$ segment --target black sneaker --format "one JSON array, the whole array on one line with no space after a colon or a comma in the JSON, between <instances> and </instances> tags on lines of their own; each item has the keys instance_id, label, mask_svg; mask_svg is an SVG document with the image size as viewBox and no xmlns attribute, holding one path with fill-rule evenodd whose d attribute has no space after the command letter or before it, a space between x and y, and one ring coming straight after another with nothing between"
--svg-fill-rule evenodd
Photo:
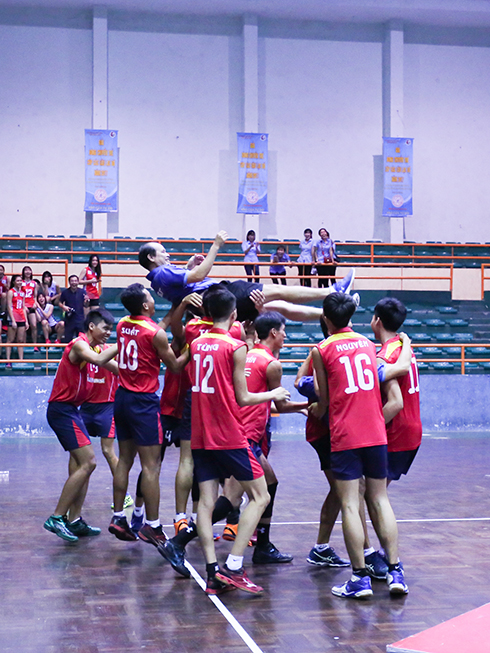
<instances>
[{"instance_id":1,"label":"black sneaker","mask_svg":"<svg viewBox=\"0 0 490 653\"><path fill-rule=\"evenodd\" d=\"M65 521L67 529L74 535L78 537L97 536L101 534L101 529L97 527L93 527L87 524L83 518L81 518L72 524L67 520Z\"/></svg>"},{"instance_id":2,"label":"black sneaker","mask_svg":"<svg viewBox=\"0 0 490 653\"><path fill-rule=\"evenodd\" d=\"M388 572L388 566L386 562L377 550L365 557L365 566L368 573L371 578L378 580L385 580Z\"/></svg>"},{"instance_id":3,"label":"black sneaker","mask_svg":"<svg viewBox=\"0 0 490 653\"><path fill-rule=\"evenodd\" d=\"M209 595L218 595L227 592L235 590L237 588L233 585L227 585L219 580L215 577L211 578L208 578L206 585L205 593Z\"/></svg>"},{"instance_id":4,"label":"black sneaker","mask_svg":"<svg viewBox=\"0 0 490 653\"><path fill-rule=\"evenodd\" d=\"M185 565L185 549L176 543L171 539L164 542L160 542L157 547L159 552L171 565L174 570L185 578L190 578L190 571Z\"/></svg>"},{"instance_id":5,"label":"black sneaker","mask_svg":"<svg viewBox=\"0 0 490 653\"><path fill-rule=\"evenodd\" d=\"M108 528L109 532L113 534L119 539L123 541L137 541L137 538L131 530L125 516L123 517L113 516L110 524Z\"/></svg>"},{"instance_id":6,"label":"black sneaker","mask_svg":"<svg viewBox=\"0 0 490 653\"><path fill-rule=\"evenodd\" d=\"M293 560L293 555L282 553L270 542L263 546L256 546L252 558L252 562L255 564L273 564L288 563Z\"/></svg>"},{"instance_id":7,"label":"black sneaker","mask_svg":"<svg viewBox=\"0 0 490 653\"><path fill-rule=\"evenodd\" d=\"M161 525L156 528L151 527L148 523L145 523L138 533L138 537L143 541L158 547L159 543L164 543L168 539L167 536L163 530Z\"/></svg>"},{"instance_id":8,"label":"black sneaker","mask_svg":"<svg viewBox=\"0 0 490 653\"><path fill-rule=\"evenodd\" d=\"M338 556L333 547L329 547L321 551L317 550L314 546L311 550L306 560L310 564L322 567L328 567L337 568L350 566L349 560L343 559L339 556Z\"/></svg>"}]
</instances>

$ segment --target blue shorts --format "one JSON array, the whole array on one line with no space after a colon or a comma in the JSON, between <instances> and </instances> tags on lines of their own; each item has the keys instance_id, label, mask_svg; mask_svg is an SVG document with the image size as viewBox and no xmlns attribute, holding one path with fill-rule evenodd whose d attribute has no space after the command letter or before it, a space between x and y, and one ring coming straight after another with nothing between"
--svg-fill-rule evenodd
<instances>
[{"instance_id":1,"label":"blue shorts","mask_svg":"<svg viewBox=\"0 0 490 653\"><path fill-rule=\"evenodd\" d=\"M414 450L397 452L388 452L388 480L399 480L402 474L406 475L411 466L419 448Z\"/></svg>"},{"instance_id":2,"label":"blue shorts","mask_svg":"<svg viewBox=\"0 0 490 653\"><path fill-rule=\"evenodd\" d=\"M173 444L178 447L180 443L180 439L177 435L181 420L173 416L160 414L161 425L163 432L163 447L171 446Z\"/></svg>"},{"instance_id":3,"label":"blue shorts","mask_svg":"<svg viewBox=\"0 0 490 653\"><path fill-rule=\"evenodd\" d=\"M262 448L262 442L258 443L248 438L248 442L252 451L252 452L258 461L260 462L260 458L263 454L265 457L265 455Z\"/></svg>"},{"instance_id":4,"label":"blue shorts","mask_svg":"<svg viewBox=\"0 0 490 653\"><path fill-rule=\"evenodd\" d=\"M234 477L238 481L252 481L264 475L262 468L249 446L243 449L223 450L212 450L196 449L192 450L194 462L194 471L196 479L199 483L215 479Z\"/></svg>"},{"instance_id":5,"label":"blue shorts","mask_svg":"<svg viewBox=\"0 0 490 653\"><path fill-rule=\"evenodd\" d=\"M156 393L138 393L127 390L119 386L116 392L114 406L114 416L118 441L134 440L137 446L148 446L161 445L163 441L163 432L160 417L160 407L159 398Z\"/></svg>"},{"instance_id":6,"label":"blue shorts","mask_svg":"<svg viewBox=\"0 0 490 653\"><path fill-rule=\"evenodd\" d=\"M309 442L309 443L315 450L319 458L321 469L323 471L331 469L331 448L330 437L322 437L322 438Z\"/></svg>"},{"instance_id":7,"label":"blue shorts","mask_svg":"<svg viewBox=\"0 0 490 653\"><path fill-rule=\"evenodd\" d=\"M387 445L374 446L336 452L331 452L331 469L336 480L354 480L364 476L369 478L378 479L387 478Z\"/></svg>"},{"instance_id":8,"label":"blue shorts","mask_svg":"<svg viewBox=\"0 0 490 653\"><path fill-rule=\"evenodd\" d=\"M81 405L80 412L88 432L91 437L98 437L114 439L115 437L114 406L113 402L93 403L88 402Z\"/></svg>"},{"instance_id":9,"label":"blue shorts","mask_svg":"<svg viewBox=\"0 0 490 653\"><path fill-rule=\"evenodd\" d=\"M78 408L71 404L63 402L49 402L47 412L47 420L50 427L54 431L65 451L71 451L91 444L88 432Z\"/></svg>"}]
</instances>

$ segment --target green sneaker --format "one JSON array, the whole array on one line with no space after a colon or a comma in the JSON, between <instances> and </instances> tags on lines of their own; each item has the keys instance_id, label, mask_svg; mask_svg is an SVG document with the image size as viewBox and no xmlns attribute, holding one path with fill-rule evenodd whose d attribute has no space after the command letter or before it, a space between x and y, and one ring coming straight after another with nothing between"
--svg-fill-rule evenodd
<instances>
[{"instance_id":1,"label":"green sneaker","mask_svg":"<svg viewBox=\"0 0 490 653\"><path fill-rule=\"evenodd\" d=\"M45 529L55 534L59 537L69 542L78 542L78 537L68 530L65 522L63 516L58 516L52 515L45 521L44 526Z\"/></svg>"},{"instance_id":2,"label":"green sneaker","mask_svg":"<svg viewBox=\"0 0 490 653\"><path fill-rule=\"evenodd\" d=\"M81 518L72 524L68 521L65 522L66 526L70 533L78 537L95 536L100 535L102 529L95 527L89 525Z\"/></svg>"},{"instance_id":3,"label":"green sneaker","mask_svg":"<svg viewBox=\"0 0 490 653\"><path fill-rule=\"evenodd\" d=\"M126 509L130 507L134 504L134 501L130 494L126 494L123 505L123 509ZM111 504L111 509L114 510L114 503Z\"/></svg>"}]
</instances>

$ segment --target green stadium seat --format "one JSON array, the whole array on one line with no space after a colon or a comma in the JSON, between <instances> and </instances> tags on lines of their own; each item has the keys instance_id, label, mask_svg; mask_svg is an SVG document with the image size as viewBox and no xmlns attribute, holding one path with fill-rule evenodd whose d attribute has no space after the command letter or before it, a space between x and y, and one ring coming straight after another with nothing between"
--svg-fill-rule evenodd
<instances>
[{"instance_id":1,"label":"green stadium seat","mask_svg":"<svg viewBox=\"0 0 490 653\"><path fill-rule=\"evenodd\" d=\"M403 326L406 327L418 327L422 326L422 322L417 319L411 318L409 318L404 321Z\"/></svg>"},{"instance_id":2,"label":"green stadium seat","mask_svg":"<svg viewBox=\"0 0 490 653\"><path fill-rule=\"evenodd\" d=\"M454 337L456 341L464 341L464 342L468 341L472 341L474 337L472 333L466 332L464 333L460 332L454 334Z\"/></svg>"},{"instance_id":3,"label":"green stadium seat","mask_svg":"<svg viewBox=\"0 0 490 653\"><path fill-rule=\"evenodd\" d=\"M309 338L306 332L292 332L287 334L287 340L293 342L303 342L305 343L309 342Z\"/></svg>"},{"instance_id":4,"label":"green stadium seat","mask_svg":"<svg viewBox=\"0 0 490 653\"><path fill-rule=\"evenodd\" d=\"M317 331L309 334L309 338L311 342L317 343L323 340L324 339L324 335L321 331Z\"/></svg>"},{"instance_id":5,"label":"green stadium seat","mask_svg":"<svg viewBox=\"0 0 490 653\"><path fill-rule=\"evenodd\" d=\"M435 347L423 347L425 348L418 349L415 353L416 357L419 356L426 358L440 357L444 357L444 352L441 348Z\"/></svg>"},{"instance_id":6,"label":"green stadium seat","mask_svg":"<svg viewBox=\"0 0 490 653\"><path fill-rule=\"evenodd\" d=\"M444 327L446 324L446 322L442 320L438 319L428 319L423 321L427 327ZM405 325L406 323L408 321L405 321Z\"/></svg>"},{"instance_id":7,"label":"green stadium seat","mask_svg":"<svg viewBox=\"0 0 490 653\"><path fill-rule=\"evenodd\" d=\"M286 327L291 328L297 327L301 327L303 326L303 322L294 321L289 319L286 319Z\"/></svg>"},{"instance_id":8,"label":"green stadium seat","mask_svg":"<svg viewBox=\"0 0 490 653\"><path fill-rule=\"evenodd\" d=\"M445 371L454 370L457 368L457 364L455 363L444 361L440 361L442 362L435 362L431 363L432 370L433 369L439 371Z\"/></svg>"},{"instance_id":9,"label":"green stadium seat","mask_svg":"<svg viewBox=\"0 0 490 653\"><path fill-rule=\"evenodd\" d=\"M439 342L451 342L455 340L455 334L448 333L444 332L440 333L436 333L434 334L434 338Z\"/></svg>"},{"instance_id":10,"label":"green stadium seat","mask_svg":"<svg viewBox=\"0 0 490 653\"><path fill-rule=\"evenodd\" d=\"M490 358L490 348L481 346L482 347L470 347L466 349L466 356L479 357L486 358Z\"/></svg>"},{"instance_id":11,"label":"green stadium seat","mask_svg":"<svg viewBox=\"0 0 490 653\"><path fill-rule=\"evenodd\" d=\"M469 326L469 322L467 320L461 319L452 319L448 321L449 326L454 327L465 327Z\"/></svg>"},{"instance_id":12,"label":"green stadium seat","mask_svg":"<svg viewBox=\"0 0 490 653\"><path fill-rule=\"evenodd\" d=\"M122 303L117 302L115 303L111 302L105 304L105 308L109 311L124 311L125 309Z\"/></svg>"},{"instance_id":13,"label":"green stadium seat","mask_svg":"<svg viewBox=\"0 0 490 653\"><path fill-rule=\"evenodd\" d=\"M299 368L299 364L294 362L284 362L283 364L282 362L283 373L286 375L296 375Z\"/></svg>"},{"instance_id":14,"label":"green stadium seat","mask_svg":"<svg viewBox=\"0 0 490 653\"><path fill-rule=\"evenodd\" d=\"M447 314L458 313L458 312L457 308L450 306L437 306L436 309L439 313L443 314Z\"/></svg>"},{"instance_id":15,"label":"green stadium seat","mask_svg":"<svg viewBox=\"0 0 490 653\"><path fill-rule=\"evenodd\" d=\"M431 340L431 336L424 332L420 332L422 333L418 333L410 334L410 336L411 340L415 342L430 342Z\"/></svg>"}]
</instances>

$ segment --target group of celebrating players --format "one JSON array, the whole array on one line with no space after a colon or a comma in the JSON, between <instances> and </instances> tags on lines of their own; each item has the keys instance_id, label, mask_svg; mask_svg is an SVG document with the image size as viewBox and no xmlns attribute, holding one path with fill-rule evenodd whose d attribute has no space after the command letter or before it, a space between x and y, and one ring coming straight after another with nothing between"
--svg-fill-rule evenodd
<instances>
[{"instance_id":1,"label":"group of celebrating players","mask_svg":"<svg viewBox=\"0 0 490 653\"><path fill-rule=\"evenodd\" d=\"M97 464L89 436L99 436L113 475L114 514L108 529L120 540L152 543L179 574L190 577L184 547L198 535L206 562L208 595L238 589L258 595L264 591L249 578L243 567L244 552L256 532L256 544L252 558L254 564L290 563L293 556L281 552L270 540L271 519L278 482L268 458L270 443L269 420L272 400L278 412L307 412L306 437L316 451L331 487L322 507L318 540L306 560L312 564L334 568L352 565L351 579L331 590L336 597L367 598L372 595L371 578L386 579L391 595L405 595L408 591L398 553L397 525L387 494L388 483L407 473L421 442L417 367L408 338L397 333L406 316L406 308L395 298L385 298L377 304L371 326L382 347L377 355L374 344L348 326L360 298L349 295L354 277L353 269L331 288L267 285L242 281L219 283L207 277L227 234L219 232L207 256L193 256L185 268L172 265L161 243L147 243L140 248L139 259L155 292L173 303L172 311L157 325L153 320L155 302L149 291L137 282L125 288L120 299L129 314L117 323L117 345L106 345L114 320L103 308L88 313L84 331L66 347L49 398L47 420L66 451L70 452L69 475L53 514L45 521L44 528L73 543L80 537L99 535L101 530L87 524L81 514L90 476ZM306 399L292 402L288 391L281 386L282 370L278 357L286 336L285 320L319 320L326 338L313 349L298 374L296 386ZM180 444L180 457L175 486L175 535L169 540L163 531L159 519L160 490L159 474L166 447L173 442ZM224 538L234 542L224 565L218 565L212 524L227 518ZM339 512L350 562L339 557L329 543L330 535ZM133 503L128 491L128 477L137 453L141 466L130 524L124 509ZM383 550L377 552L368 541L363 497ZM161 399L157 396L161 360L167 367ZM187 505L191 493L194 504L191 517L187 518ZM244 492L249 501L237 520ZM119 446L119 458L113 450L115 431ZM323 309L306 305L323 299ZM171 346L165 331L170 325L173 335Z\"/></svg>"}]
</instances>

